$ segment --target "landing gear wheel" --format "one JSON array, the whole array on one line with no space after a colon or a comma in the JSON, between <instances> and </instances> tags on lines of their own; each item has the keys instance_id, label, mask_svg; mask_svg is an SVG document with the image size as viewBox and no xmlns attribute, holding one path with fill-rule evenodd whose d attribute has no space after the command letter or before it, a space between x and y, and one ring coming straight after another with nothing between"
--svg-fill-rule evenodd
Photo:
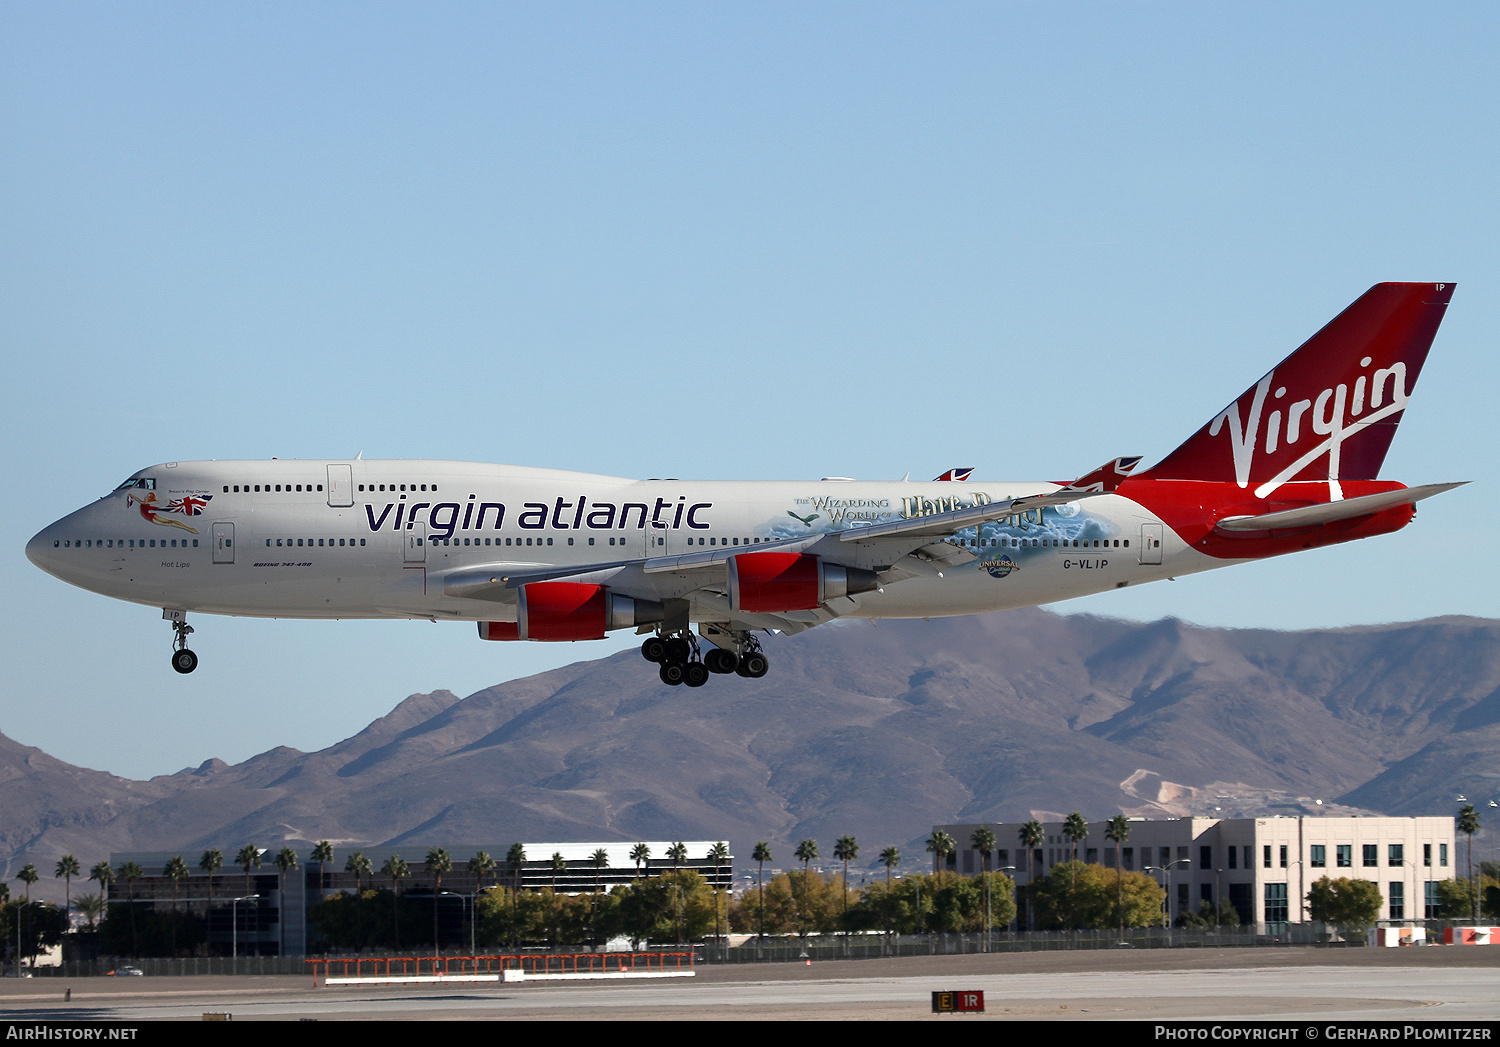
<instances>
[{"instance_id":1,"label":"landing gear wheel","mask_svg":"<svg viewBox=\"0 0 1500 1047\"><path fill-rule=\"evenodd\" d=\"M685 665L692 653L692 649L688 641L679 636L674 636L664 641L664 660L667 661L680 663Z\"/></svg>"},{"instance_id":2,"label":"landing gear wheel","mask_svg":"<svg viewBox=\"0 0 1500 1047\"><path fill-rule=\"evenodd\" d=\"M759 679L767 674L769 667L769 662L765 655L758 651L750 651L743 657L735 671L741 676L754 679Z\"/></svg>"},{"instance_id":3,"label":"landing gear wheel","mask_svg":"<svg viewBox=\"0 0 1500 1047\"><path fill-rule=\"evenodd\" d=\"M700 687L708 680L709 671L702 662L691 662L685 666L683 683L690 687Z\"/></svg>"},{"instance_id":4,"label":"landing gear wheel","mask_svg":"<svg viewBox=\"0 0 1500 1047\"><path fill-rule=\"evenodd\" d=\"M686 666L678 662L663 662L659 670L659 677L663 683L672 686L682 685L686 674Z\"/></svg>"},{"instance_id":5,"label":"landing gear wheel","mask_svg":"<svg viewBox=\"0 0 1500 1047\"><path fill-rule=\"evenodd\" d=\"M180 674L188 674L193 672L198 664L198 656L192 651L186 648L182 648L173 652L171 659L173 669Z\"/></svg>"},{"instance_id":6,"label":"landing gear wheel","mask_svg":"<svg viewBox=\"0 0 1500 1047\"><path fill-rule=\"evenodd\" d=\"M738 656L730 650L719 648L715 648L706 653L703 663L710 673L727 674L735 672L739 662Z\"/></svg>"},{"instance_id":7,"label":"landing gear wheel","mask_svg":"<svg viewBox=\"0 0 1500 1047\"><path fill-rule=\"evenodd\" d=\"M661 663L665 657L666 645L664 640L658 636L650 636L643 642L640 649L642 655L648 662Z\"/></svg>"}]
</instances>

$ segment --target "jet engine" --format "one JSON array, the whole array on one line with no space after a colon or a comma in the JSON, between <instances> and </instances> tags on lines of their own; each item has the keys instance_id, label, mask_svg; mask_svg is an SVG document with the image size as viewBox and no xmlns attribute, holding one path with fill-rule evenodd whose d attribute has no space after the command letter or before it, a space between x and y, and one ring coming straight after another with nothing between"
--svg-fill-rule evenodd
<instances>
[{"instance_id":1,"label":"jet engine","mask_svg":"<svg viewBox=\"0 0 1500 1047\"><path fill-rule=\"evenodd\" d=\"M602 585L561 581L528 583L520 588L518 618L516 622L478 622L479 638L489 640L574 641L604 638L607 631L661 621L664 616L662 605L655 601L637 599L611 592Z\"/></svg>"},{"instance_id":2,"label":"jet engine","mask_svg":"<svg viewBox=\"0 0 1500 1047\"><path fill-rule=\"evenodd\" d=\"M738 554L730 558L728 568L730 602L734 610L749 613L774 613L812 609L832 599L875 590L879 586L876 574L869 570L826 563L816 556L791 552L765 551Z\"/></svg>"}]
</instances>

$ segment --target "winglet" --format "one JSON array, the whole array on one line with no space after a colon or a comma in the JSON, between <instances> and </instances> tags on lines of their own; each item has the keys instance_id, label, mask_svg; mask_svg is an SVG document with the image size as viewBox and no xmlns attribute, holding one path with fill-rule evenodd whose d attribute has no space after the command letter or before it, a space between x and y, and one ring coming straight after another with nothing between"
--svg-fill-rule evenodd
<instances>
[{"instance_id":1,"label":"winglet","mask_svg":"<svg viewBox=\"0 0 1500 1047\"><path fill-rule=\"evenodd\" d=\"M967 481L970 477L973 471L973 467L964 468L962 467L956 467L947 471L935 478L934 482L953 481L958 482Z\"/></svg>"}]
</instances>

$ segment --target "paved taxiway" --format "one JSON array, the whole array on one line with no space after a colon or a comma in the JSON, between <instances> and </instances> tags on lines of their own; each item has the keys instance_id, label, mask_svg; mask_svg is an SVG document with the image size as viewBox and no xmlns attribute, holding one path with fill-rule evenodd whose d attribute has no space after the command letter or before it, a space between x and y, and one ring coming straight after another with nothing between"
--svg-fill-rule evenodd
<instances>
[{"instance_id":1,"label":"paved taxiway","mask_svg":"<svg viewBox=\"0 0 1500 1047\"><path fill-rule=\"evenodd\" d=\"M235 1020L483 1020L487 1019L636 1020L871 1020L928 1018L931 990L980 989L986 992L989 1019L1229 1019L1449 1021L1500 1019L1500 949L1327 950L1291 948L1010 954L704 968L695 979L669 982L313 989L304 978L198 978L30 980L0 982L0 1018L125 1021L198 1020L204 1012L230 1012ZM73 989L72 1003L60 1002L65 987Z\"/></svg>"}]
</instances>

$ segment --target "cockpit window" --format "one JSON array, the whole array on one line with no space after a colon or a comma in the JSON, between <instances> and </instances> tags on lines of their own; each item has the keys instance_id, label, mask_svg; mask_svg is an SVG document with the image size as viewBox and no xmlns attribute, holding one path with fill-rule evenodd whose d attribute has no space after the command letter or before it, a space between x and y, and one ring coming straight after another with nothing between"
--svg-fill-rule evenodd
<instances>
[{"instance_id":1,"label":"cockpit window","mask_svg":"<svg viewBox=\"0 0 1500 1047\"><path fill-rule=\"evenodd\" d=\"M151 490L155 490L155 482L154 478L144 477L129 478L115 489L120 490L136 488L140 489Z\"/></svg>"}]
</instances>

